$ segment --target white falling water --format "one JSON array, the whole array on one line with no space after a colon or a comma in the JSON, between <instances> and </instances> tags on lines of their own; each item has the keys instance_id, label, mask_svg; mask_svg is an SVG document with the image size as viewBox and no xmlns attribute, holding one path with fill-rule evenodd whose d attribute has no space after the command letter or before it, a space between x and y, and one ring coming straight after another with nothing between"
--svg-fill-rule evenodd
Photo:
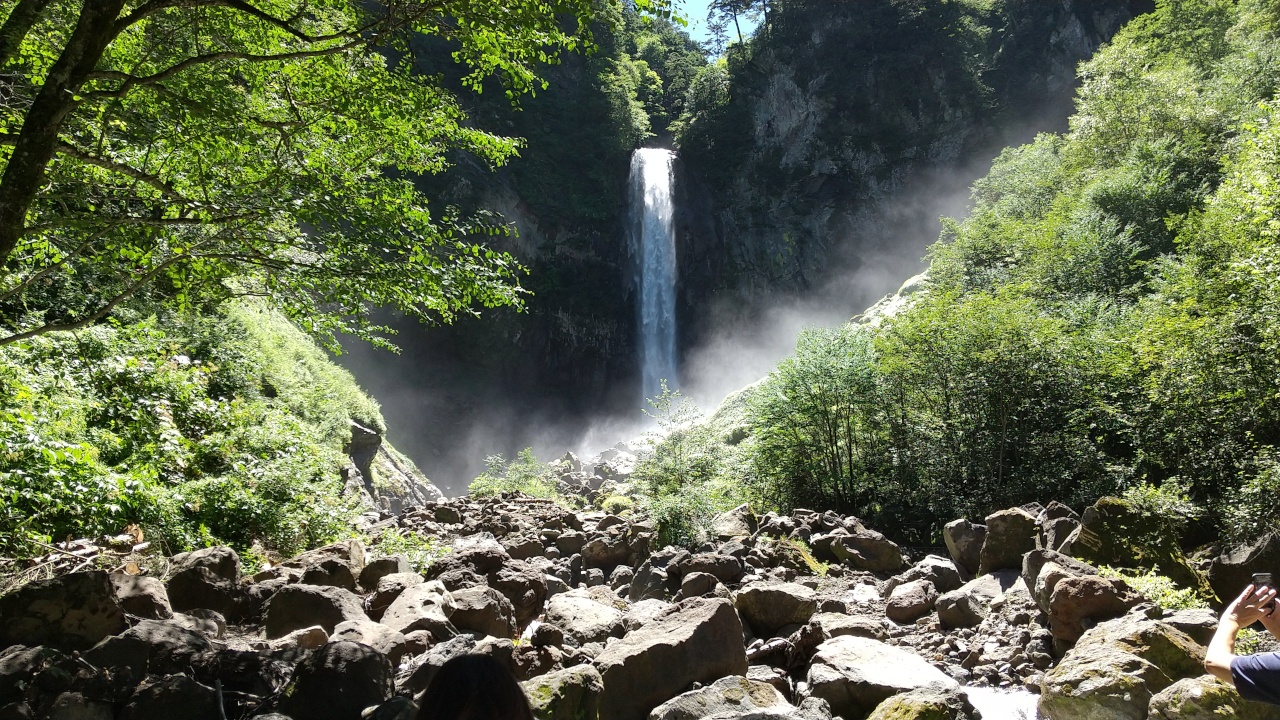
<instances>
[{"instance_id":1,"label":"white falling water","mask_svg":"<svg viewBox=\"0 0 1280 720\"><path fill-rule=\"evenodd\" d=\"M630 253L635 260L636 284L639 295L639 343L643 399L659 396L663 380L673 390L677 387L676 294L676 251L673 225L672 178L673 152L660 149L637 149L632 156L630 174Z\"/></svg>"}]
</instances>

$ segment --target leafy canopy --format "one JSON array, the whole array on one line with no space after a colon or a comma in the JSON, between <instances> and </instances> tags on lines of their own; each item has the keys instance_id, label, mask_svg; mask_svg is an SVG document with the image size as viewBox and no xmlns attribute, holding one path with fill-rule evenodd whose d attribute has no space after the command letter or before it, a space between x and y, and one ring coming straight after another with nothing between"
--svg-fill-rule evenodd
<instances>
[{"instance_id":1,"label":"leafy canopy","mask_svg":"<svg viewBox=\"0 0 1280 720\"><path fill-rule=\"evenodd\" d=\"M364 313L369 306L389 306L427 321L445 321L479 306L520 305L519 264L478 241L501 230L483 216L464 219L447 210L430 210L410 178L443 169L449 150L465 150L494 166L516 154L521 141L469 128L454 95L414 70L421 37L442 36L471 71L464 83L479 93L496 76L510 98L539 87L535 64L555 61L560 52L590 46L594 5L588 0L505 0L501 3L401 0L372 4L340 0L8 0L0 5L0 268L1 345L52 330L80 328L103 319L122 303L161 299L185 306L233 295L263 296L328 341L341 331L386 344ZM645 1L642 8L662 15L665 5Z\"/></svg>"}]
</instances>

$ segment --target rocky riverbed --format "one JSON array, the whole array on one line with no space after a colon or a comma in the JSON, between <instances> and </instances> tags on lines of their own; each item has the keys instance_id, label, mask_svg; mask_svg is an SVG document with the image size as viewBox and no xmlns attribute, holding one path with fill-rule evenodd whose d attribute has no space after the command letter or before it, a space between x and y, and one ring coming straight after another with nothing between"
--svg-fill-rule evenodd
<instances>
[{"instance_id":1,"label":"rocky riverbed","mask_svg":"<svg viewBox=\"0 0 1280 720\"><path fill-rule=\"evenodd\" d=\"M1280 717L1271 708L1243 702L1231 689L1203 674L1203 653L1216 621L1211 610L1162 611L1124 583L1063 551L1106 530L1095 508L1080 517L1064 506L1011 508L974 523L960 519L946 527L946 550L903 549L853 517L804 510L756 517L745 506L718 517L711 540L695 548L655 547L655 528L648 520L587 510L572 511L548 501L514 496L433 501L398 514L371 512L363 520L367 544L353 539L308 552L249 575L231 548L205 548L156 564L121 563L125 572L79 571L28 584L0 598L0 718L127 720L255 718L279 720L411 719L420 696L444 661L467 652L498 657L522 682L539 718L622 720L895 718L996 720L1041 715L1054 719ZM448 550L424 569L382 551L383 538L433 537ZM1221 557L1217 574L1246 571L1274 550L1269 546Z\"/></svg>"}]
</instances>

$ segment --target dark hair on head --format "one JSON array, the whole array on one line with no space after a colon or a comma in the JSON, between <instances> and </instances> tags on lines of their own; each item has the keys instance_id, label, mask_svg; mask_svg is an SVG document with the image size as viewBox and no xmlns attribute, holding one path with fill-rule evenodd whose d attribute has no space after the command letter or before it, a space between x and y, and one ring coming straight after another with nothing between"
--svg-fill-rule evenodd
<instances>
[{"instance_id":1,"label":"dark hair on head","mask_svg":"<svg viewBox=\"0 0 1280 720\"><path fill-rule=\"evenodd\" d=\"M434 677L421 700L417 720L534 720L527 698L511 671L488 655L469 654L456 657L446 662Z\"/></svg>"}]
</instances>

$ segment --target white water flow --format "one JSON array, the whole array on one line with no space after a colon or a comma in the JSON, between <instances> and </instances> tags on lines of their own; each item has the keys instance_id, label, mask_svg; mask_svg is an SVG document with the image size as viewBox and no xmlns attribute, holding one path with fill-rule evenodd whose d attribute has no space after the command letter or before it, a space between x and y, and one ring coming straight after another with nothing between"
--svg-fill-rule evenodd
<instances>
[{"instance_id":1,"label":"white water flow","mask_svg":"<svg viewBox=\"0 0 1280 720\"><path fill-rule=\"evenodd\" d=\"M636 286L638 290L639 352L642 380L642 398L653 398L660 394L663 380L673 390L678 387L676 324L676 252L673 222L672 181L673 152L660 149L638 149L632 154L629 183L631 192L629 223L630 252L635 262Z\"/></svg>"},{"instance_id":2,"label":"white water flow","mask_svg":"<svg viewBox=\"0 0 1280 720\"><path fill-rule=\"evenodd\" d=\"M972 705L978 710L984 720L1036 720L1041 717L1037 709L1038 696L1022 688L1008 689L985 687L964 687L963 689Z\"/></svg>"}]
</instances>

